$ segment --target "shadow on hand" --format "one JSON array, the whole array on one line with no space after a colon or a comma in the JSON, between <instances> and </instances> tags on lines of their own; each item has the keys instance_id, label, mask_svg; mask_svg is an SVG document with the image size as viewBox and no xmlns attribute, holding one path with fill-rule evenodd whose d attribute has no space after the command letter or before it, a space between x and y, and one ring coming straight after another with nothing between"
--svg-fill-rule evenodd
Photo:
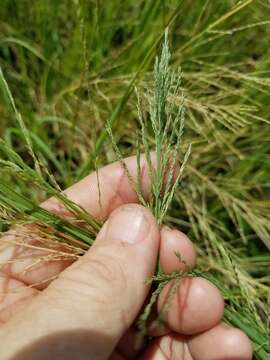
<instances>
[{"instance_id":1,"label":"shadow on hand","mask_svg":"<svg viewBox=\"0 0 270 360\"><path fill-rule=\"evenodd\" d=\"M29 345L14 355L10 360L85 360L90 360L107 359L115 345L111 338L107 337L103 334L94 333L86 330L74 330L72 331L62 332L47 336Z\"/></svg>"}]
</instances>

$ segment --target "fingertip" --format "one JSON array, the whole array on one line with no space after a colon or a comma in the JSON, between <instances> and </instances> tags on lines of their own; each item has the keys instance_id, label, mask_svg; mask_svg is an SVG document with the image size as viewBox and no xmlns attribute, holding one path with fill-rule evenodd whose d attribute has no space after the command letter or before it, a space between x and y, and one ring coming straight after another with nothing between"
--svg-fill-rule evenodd
<instances>
[{"instance_id":1,"label":"fingertip","mask_svg":"<svg viewBox=\"0 0 270 360\"><path fill-rule=\"evenodd\" d=\"M147 348L143 355L138 359L142 360L175 359L179 359L192 360L186 341L186 338L177 334L170 333L170 334L154 339Z\"/></svg>"},{"instance_id":2,"label":"fingertip","mask_svg":"<svg viewBox=\"0 0 270 360\"><path fill-rule=\"evenodd\" d=\"M138 278L139 274L145 273L144 284L146 279L154 274L158 254L160 235L159 227L155 218L149 209L139 204L125 204L114 210L111 214L99 233L89 252L89 256L93 256L93 252L101 248L104 250L104 246L112 253L114 258L118 258L123 251L125 252L125 271L129 271L133 277Z\"/></svg>"},{"instance_id":3,"label":"fingertip","mask_svg":"<svg viewBox=\"0 0 270 360\"><path fill-rule=\"evenodd\" d=\"M181 271L186 270L193 267L196 263L196 254L193 243L191 241L185 234L180 231L175 229L171 229L167 226L163 226L161 230L160 255L160 262L162 270L166 273L170 273L174 271Z\"/></svg>"},{"instance_id":4,"label":"fingertip","mask_svg":"<svg viewBox=\"0 0 270 360\"><path fill-rule=\"evenodd\" d=\"M158 225L154 216L149 209L141 205L135 203L131 203L120 206L112 212L98 235L93 247L98 246L102 242L107 241L109 244L113 241L132 244L136 244L145 240L148 239L148 244L144 245L150 246L153 241L158 247L160 238Z\"/></svg>"},{"instance_id":5,"label":"fingertip","mask_svg":"<svg viewBox=\"0 0 270 360\"><path fill-rule=\"evenodd\" d=\"M176 281L172 281L166 285L158 299L158 311L160 312L164 310L164 304L170 302L169 307L164 315L165 324L172 330L180 334L189 335L195 334L206 330L216 325L222 319L224 308L224 301L218 289L210 282L205 279L198 277L191 278L189 277L185 277L180 280L178 287L174 290L176 294L172 293Z\"/></svg>"},{"instance_id":6,"label":"fingertip","mask_svg":"<svg viewBox=\"0 0 270 360\"><path fill-rule=\"evenodd\" d=\"M224 324L220 324L201 334L195 336L190 339L188 343L189 348L193 358L203 360L229 360L233 359L242 360L252 360L252 352L253 354L251 343L248 337L240 330L229 326Z\"/></svg>"}]
</instances>

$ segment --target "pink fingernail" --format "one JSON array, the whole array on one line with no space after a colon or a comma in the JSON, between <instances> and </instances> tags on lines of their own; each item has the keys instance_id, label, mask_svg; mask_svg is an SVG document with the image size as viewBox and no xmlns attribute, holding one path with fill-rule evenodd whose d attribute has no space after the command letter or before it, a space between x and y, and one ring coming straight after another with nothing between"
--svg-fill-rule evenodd
<instances>
[{"instance_id":1,"label":"pink fingernail","mask_svg":"<svg viewBox=\"0 0 270 360\"><path fill-rule=\"evenodd\" d=\"M107 226L106 237L109 239L132 244L136 243L142 240L147 237L149 230L150 225L148 220L144 213L143 208L133 205L135 206L126 206L119 209L114 212L109 219Z\"/></svg>"}]
</instances>

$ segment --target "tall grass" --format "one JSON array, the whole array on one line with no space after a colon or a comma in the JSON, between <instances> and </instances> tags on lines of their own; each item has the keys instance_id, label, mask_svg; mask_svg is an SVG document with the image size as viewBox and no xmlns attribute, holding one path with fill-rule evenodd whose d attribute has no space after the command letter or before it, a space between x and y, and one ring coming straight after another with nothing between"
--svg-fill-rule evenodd
<instances>
[{"instance_id":1,"label":"tall grass","mask_svg":"<svg viewBox=\"0 0 270 360\"><path fill-rule=\"evenodd\" d=\"M157 173L153 173L155 187L149 204L160 221L177 227L186 232L195 243L200 256L198 268L188 276L199 274L208 278L220 288L226 299L225 319L244 330L253 341L256 359L266 359L269 354L269 281L270 213L269 190L270 153L269 120L270 53L268 43L270 32L270 6L267 0L222 1L188 0L106 2L106 6L98 1L58 2L35 1L30 7L26 0L16 2L3 0L0 9L0 51L1 75L0 124L1 138L0 198L1 226L4 231L13 223L35 221L51 230L48 237L72 243L78 253L89 246L100 226L81 209L68 201L60 191L92 170L119 157L136 153L139 159L138 133L143 135L141 142L145 151L154 149L161 153L168 145L167 141L172 135L167 158L160 161ZM156 75L154 80L152 70L164 30L168 24L172 56L169 63L174 74L181 65L183 76L179 84L175 75L166 98L166 105L172 118L164 118L164 108L156 106L161 103L160 93L155 93L152 80L164 88L170 83L168 77L159 78L157 74L167 74L162 61L156 64ZM192 142L192 152L185 166L180 187L174 187L174 198L159 198L161 174L177 159L184 160L184 152ZM40 201L51 195L56 196L65 204L77 220L70 224L38 207ZM159 289L169 280L163 274L156 274L153 280ZM183 124L183 114L176 111L185 108L185 134L182 138L178 132ZM178 278L184 274L172 274L171 278ZM84 227L78 226L77 221L84 222ZM142 202L144 197L136 187ZM167 133L162 140L161 132ZM169 179L168 189L173 185Z\"/></svg>"}]
</instances>

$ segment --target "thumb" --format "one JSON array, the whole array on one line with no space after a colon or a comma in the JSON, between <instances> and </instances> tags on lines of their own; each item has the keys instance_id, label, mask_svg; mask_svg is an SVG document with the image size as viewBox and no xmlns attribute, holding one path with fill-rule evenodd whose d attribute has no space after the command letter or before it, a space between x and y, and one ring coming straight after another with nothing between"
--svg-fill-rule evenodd
<instances>
[{"instance_id":1,"label":"thumb","mask_svg":"<svg viewBox=\"0 0 270 360\"><path fill-rule=\"evenodd\" d=\"M122 206L113 212L102 228L92 248L81 258L67 269L40 295L35 300L21 317L25 319L11 319L18 324L26 324L20 336L13 336L12 345L14 350L14 342L21 343L17 348L24 348L23 344L33 344L31 350L33 355L33 346L38 347L39 355L38 359L43 359L40 355L40 348L49 342L51 360L63 354L65 359L86 358L104 359L108 357L124 333L128 329L135 319L146 298L149 289L145 282L146 278L153 275L156 265L159 242L159 235L158 226L150 211L139 205L131 204ZM34 335L29 322L29 315L33 320L33 327L37 330ZM8 326L12 326L10 321ZM37 315L34 319L33 314Z\"/></svg>"}]
</instances>

